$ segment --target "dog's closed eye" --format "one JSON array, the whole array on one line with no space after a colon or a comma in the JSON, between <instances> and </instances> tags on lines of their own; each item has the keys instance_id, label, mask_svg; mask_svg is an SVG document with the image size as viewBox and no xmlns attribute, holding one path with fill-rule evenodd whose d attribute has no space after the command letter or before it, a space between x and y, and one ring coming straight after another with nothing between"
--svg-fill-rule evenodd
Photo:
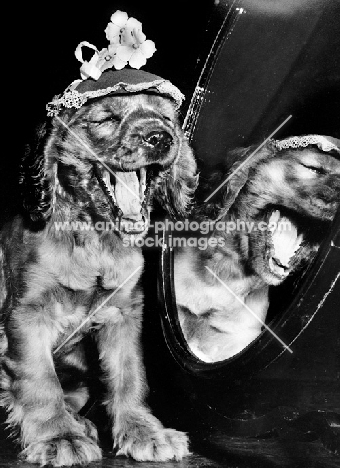
<instances>
[{"instance_id":1,"label":"dog's closed eye","mask_svg":"<svg viewBox=\"0 0 340 468\"><path fill-rule=\"evenodd\" d=\"M327 172L323 167L314 165L300 163L301 165L302 166L312 172L319 175L323 175L327 174Z\"/></svg>"},{"instance_id":2,"label":"dog's closed eye","mask_svg":"<svg viewBox=\"0 0 340 468\"><path fill-rule=\"evenodd\" d=\"M117 114L110 114L105 116L97 118L89 119L88 123L91 124L95 125L99 125L109 123L119 123L121 119Z\"/></svg>"}]
</instances>

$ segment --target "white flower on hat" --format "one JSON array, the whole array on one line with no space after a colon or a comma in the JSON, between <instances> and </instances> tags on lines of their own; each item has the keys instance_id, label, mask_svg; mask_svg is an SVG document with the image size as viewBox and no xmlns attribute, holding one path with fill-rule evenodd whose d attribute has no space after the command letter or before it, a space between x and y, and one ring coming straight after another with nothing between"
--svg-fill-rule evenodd
<instances>
[{"instance_id":1,"label":"white flower on hat","mask_svg":"<svg viewBox=\"0 0 340 468\"><path fill-rule=\"evenodd\" d=\"M129 18L126 12L118 10L111 16L111 22L107 26L105 30L107 40L112 44L120 43L121 44L125 43L124 39L122 39L126 31L138 30L142 30L142 23L132 17ZM130 35L128 33L126 36Z\"/></svg>"},{"instance_id":2,"label":"white flower on hat","mask_svg":"<svg viewBox=\"0 0 340 468\"><path fill-rule=\"evenodd\" d=\"M141 28L133 27L134 28L126 27L123 33L122 32L121 43L122 45L117 48L117 56L123 61L127 62L133 68L138 69L145 65L148 58L152 56L156 50L155 43L150 40L146 40L146 37Z\"/></svg>"},{"instance_id":3,"label":"white flower on hat","mask_svg":"<svg viewBox=\"0 0 340 468\"><path fill-rule=\"evenodd\" d=\"M126 62L121 60L116 54L119 44L115 44L111 43L107 48L103 49L99 52L98 57L96 64L96 67L102 72L113 67L118 70L122 69L126 66Z\"/></svg>"},{"instance_id":4,"label":"white flower on hat","mask_svg":"<svg viewBox=\"0 0 340 468\"><path fill-rule=\"evenodd\" d=\"M132 17L128 17L127 13L117 10L111 17L109 22L105 30L106 37L109 42L109 46L98 51L95 46L85 41L81 42L78 46L75 52L76 57L82 64L80 71L82 79L91 78L97 80L101 75L104 70L111 68L121 70L128 64L133 68L139 69L146 64L147 59L151 57L156 50L154 42L150 40L146 40L146 36L142 31L142 23ZM88 47L95 51L92 57L89 61L84 61L82 55L82 47Z\"/></svg>"},{"instance_id":5,"label":"white flower on hat","mask_svg":"<svg viewBox=\"0 0 340 468\"><path fill-rule=\"evenodd\" d=\"M128 16L126 12L123 12L119 10L117 10L111 17L111 22L109 22L105 30L107 40L112 44L117 43L119 43L120 39L120 35L122 30L126 25L128 21Z\"/></svg>"}]
</instances>

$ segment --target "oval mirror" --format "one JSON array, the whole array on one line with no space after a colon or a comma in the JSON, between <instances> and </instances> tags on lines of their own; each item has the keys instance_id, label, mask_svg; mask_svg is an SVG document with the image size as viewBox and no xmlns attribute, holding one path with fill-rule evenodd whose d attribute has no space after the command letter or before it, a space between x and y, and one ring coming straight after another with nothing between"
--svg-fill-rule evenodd
<instances>
[{"instance_id":1,"label":"oval mirror","mask_svg":"<svg viewBox=\"0 0 340 468\"><path fill-rule=\"evenodd\" d=\"M172 353L181 366L193 373L221 377L225 372L250 373L266 366L283 353L292 353L292 345L320 309L318 305L339 277L339 266L329 266L339 231L340 179L340 141L338 113L334 101L338 66L333 62L336 24L333 17L338 5L333 2L313 2L313 8L301 1L298 7L291 2L259 2L242 1L221 9L224 16L204 65L186 116L184 128L197 156L200 174L200 182L191 218L183 221L166 221L161 264L161 283L162 319L165 336ZM327 274L326 284L320 279ZM327 107L327 116L321 111Z\"/></svg>"}]
</instances>

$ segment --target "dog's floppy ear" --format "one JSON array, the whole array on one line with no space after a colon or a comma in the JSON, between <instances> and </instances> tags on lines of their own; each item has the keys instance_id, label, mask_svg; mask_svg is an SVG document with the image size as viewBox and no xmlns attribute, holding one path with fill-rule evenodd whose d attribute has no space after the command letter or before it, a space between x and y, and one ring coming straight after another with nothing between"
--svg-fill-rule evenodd
<instances>
[{"instance_id":1,"label":"dog's floppy ear","mask_svg":"<svg viewBox=\"0 0 340 468\"><path fill-rule=\"evenodd\" d=\"M32 140L26 147L25 154L20 167L20 176L19 180L22 204L25 213L32 222L36 223L37 226L44 225L51 213L52 207L52 188L48 180L46 170L46 163L45 151L49 140L52 127L44 123L38 127Z\"/></svg>"},{"instance_id":2,"label":"dog's floppy ear","mask_svg":"<svg viewBox=\"0 0 340 468\"><path fill-rule=\"evenodd\" d=\"M215 211L216 209L216 203L220 208L219 217L223 217L228 211L234 203L240 192L247 182L258 164L272 157L276 154L277 150L273 142L270 141L260 149L257 150L258 146L252 146L248 148L244 148L233 151L228 155L228 169L223 171L223 175L220 174L219 181L215 188L221 187L219 197L217 194L217 202L212 199L211 206L215 205ZM205 210L209 211L208 206ZM214 189L210 191L213 193Z\"/></svg>"},{"instance_id":3,"label":"dog's floppy ear","mask_svg":"<svg viewBox=\"0 0 340 468\"><path fill-rule=\"evenodd\" d=\"M170 216L176 219L183 218L188 215L191 209L194 195L198 182L197 166L191 149L187 141L183 139L179 155L170 168L160 174L160 180L156 187L154 195L157 200Z\"/></svg>"}]
</instances>

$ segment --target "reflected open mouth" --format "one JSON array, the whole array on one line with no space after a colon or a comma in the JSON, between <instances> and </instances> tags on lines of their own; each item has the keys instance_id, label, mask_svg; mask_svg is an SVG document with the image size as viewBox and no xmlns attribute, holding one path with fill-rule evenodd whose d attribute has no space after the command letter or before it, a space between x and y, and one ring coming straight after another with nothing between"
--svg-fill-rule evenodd
<instances>
[{"instance_id":1,"label":"reflected open mouth","mask_svg":"<svg viewBox=\"0 0 340 468\"><path fill-rule=\"evenodd\" d=\"M96 177L110 204L116 230L123 234L130 235L142 235L147 231L149 222L149 213L147 208L150 201L150 192L149 188L152 174L152 170L148 169L148 175L145 167L135 171L110 171L106 169L100 171L96 169Z\"/></svg>"},{"instance_id":2,"label":"reflected open mouth","mask_svg":"<svg viewBox=\"0 0 340 468\"><path fill-rule=\"evenodd\" d=\"M268 233L266 257L267 257L269 270L275 276L279 278L285 278L290 272L303 241L303 235L298 233L298 228L291 219L284 215L277 209L271 212L268 222Z\"/></svg>"}]
</instances>

